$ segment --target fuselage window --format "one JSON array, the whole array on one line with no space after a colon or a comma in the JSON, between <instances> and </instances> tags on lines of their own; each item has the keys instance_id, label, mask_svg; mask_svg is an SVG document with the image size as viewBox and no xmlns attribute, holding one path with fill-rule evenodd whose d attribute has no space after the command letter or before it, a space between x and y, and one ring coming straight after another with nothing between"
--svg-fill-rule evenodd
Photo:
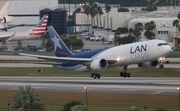
<instances>
[{"instance_id":1,"label":"fuselage window","mask_svg":"<svg viewBox=\"0 0 180 111\"><path fill-rule=\"evenodd\" d=\"M167 43L159 43L158 46L166 45L170 45Z\"/></svg>"}]
</instances>

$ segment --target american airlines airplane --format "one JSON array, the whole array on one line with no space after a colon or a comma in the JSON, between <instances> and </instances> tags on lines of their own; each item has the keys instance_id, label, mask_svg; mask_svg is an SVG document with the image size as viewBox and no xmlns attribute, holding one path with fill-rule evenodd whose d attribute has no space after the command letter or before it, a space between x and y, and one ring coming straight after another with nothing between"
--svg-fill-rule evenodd
<instances>
[{"instance_id":1,"label":"american airlines airplane","mask_svg":"<svg viewBox=\"0 0 180 111\"><path fill-rule=\"evenodd\" d=\"M20 26L23 26L25 24L21 24L10 26L4 26L8 24L7 23L11 22L11 21L13 17L12 16L8 16L9 9L10 3L11 2L6 2L6 3L2 8L0 11L0 24L1 22L0 30L7 31L7 29L9 29Z\"/></svg>"},{"instance_id":2,"label":"american airlines airplane","mask_svg":"<svg viewBox=\"0 0 180 111\"><path fill-rule=\"evenodd\" d=\"M159 65L159 59L160 59L167 56L167 55L171 53L171 48L168 44L168 43L162 40L151 40L140 42L132 43L124 45L106 48L94 50L86 52L84 52L73 54L68 48L59 36L52 26L48 26L47 29L53 44L54 49L55 53L55 56L48 56L36 55L21 53L18 54L20 55L34 57L41 59L43 59L52 60L56 62L41 63L43 64L47 64L51 65L55 68L61 69L69 71L79 71L81 72L86 71L90 71L94 72L90 74L90 78L91 77L95 79L98 78L98 80L101 76L96 72L99 70L104 70L108 68L117 67L123 67L124 71L120 73L121 78L122 77L130 77L130 75L127 71L127 66L132 64L136 64L140 67L149 68L153 68Z\"/></svg>"},{"instance_id":3,"label":"american airlines airplane","mask_svg":"<svg viewBox=\"0 0 180 111\"><path fill-rule=\"evenodd\" d=\"M40 37L44 35L46 31L47 24L49 15L47 14L43 16L37 25L33 28L29 30L24 31L20 31L16 32L18 31L12 32L0 32L0 39L11 40L19 40L32 39L36 37Z\"/></svg>"}]
</instances>

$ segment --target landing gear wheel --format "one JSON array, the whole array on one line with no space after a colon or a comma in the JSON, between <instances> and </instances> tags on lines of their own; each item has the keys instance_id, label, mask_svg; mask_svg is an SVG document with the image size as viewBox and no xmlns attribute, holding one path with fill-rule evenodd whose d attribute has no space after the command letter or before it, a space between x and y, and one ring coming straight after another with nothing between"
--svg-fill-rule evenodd
<instances>
[{"instance_id":1,"label":"landing gear wheel","mask_svg":"<svg viewBox=\"0 0 180 111\"><path fill-rule=\"evenodd\" d=\"M160 68L164 68L164 64L160 64L159 67Z\"/></svg>"},{"instance_id":2,"label":"landing gear wheel","mask_svg":"<svg viewBox=\"0 0 180 111\"><path fill-rule=\"evenodd\" d=\"M124 73L123 77L126 78L127 77L127 73Z\"/></svg>"},{"instance_id":3,"label":"landing gear wheel","mask_svg":"<svg viewBox=\"0 0 180 111\"><path fill-rule=\"evenodd\" d=\"M130 73L125 72L127 71L127 67L129 66L124 66L123 70L124 68L124 72L120 72L120 77L124 77L124 78L128 77L129 78L130 77Z\"/></svg>"},{"instance_id":4,"label":"landing gear wheel","mask_svg":"<svg viewBox=\"0 0 180 111\"><path fill-rule=\"evenodd\" d=\"M92 74L91 72L90 77L93 78L94 76L93 72Z\"/></svg>"},{"instance_id":5,"label":"landing gear wheel","mask_svg":"<svg viewBox=\"0 0 180 111\"><path fill-rule=\"evenodd\" d=\"M124 75L124 73L122 71L120 74L120 77L123 77Z\"/></svg>"},{"instance_id":6,"label":"landing gear wheel","mask_svg":"<svg viewBox=\"0 0 180 111\"><path fill-rule=\"evenodd\" d=\"M96 75L95 73L93 77L95 80L97 76Z\"/></svg>"},{"instance_id":7,"label":"landing gear wheel","mask_svg":"<svg viewBox=\"0 0 180 111\"><path fill-rule=\"evenodd\" d=\"M90 75L91 78L97 79L95 78L100 79L101 77L101 75L100 74L92 73Z\"/></svg>"},{"instance_id":8,"label":"landing gear wheel","mask_svg":"<svg viewBox=\"0 0 180 111\"><path fill-rule=\"evenodd\" d=\"M97 74L97 78L100 79L101 75L99 74Z\"/></svg>"},{"instance_id":9,"label":"landing gear wheel","mask_svg":"<svg viewBox=\"0 0 180 111\"><path fill-rule=\"evenodd\" d=\"M129 78L130 77L130 73L126 73L128 74L125 76Z\"/></svg>"},{"instance_id":10,"label":"landing gear wheel","mask_svg":"<svg viewBox=\"0 0 180 111\"><path fill-rule=\"evenodd\" d=\"M130 73L125 73L121 72L120 75L120 77L124 77L124 78L128 77L129 78L130 77Z\"/></svg>"}]
</instances>

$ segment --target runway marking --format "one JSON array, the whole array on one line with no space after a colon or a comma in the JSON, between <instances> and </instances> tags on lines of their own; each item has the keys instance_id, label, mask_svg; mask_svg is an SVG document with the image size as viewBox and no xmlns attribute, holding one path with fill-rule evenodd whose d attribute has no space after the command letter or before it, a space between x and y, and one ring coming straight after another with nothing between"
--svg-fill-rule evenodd
<instances>
[{"instance_id":1,"label":"runway marking","mask_svg":"<svg viewBox=\"0 0 180 111\"><path fill-rule=\"evenodd\" d=\"M86 91L87 90L83 90L78 92L76 93L82 93ZM87 91L92 90L92 88L88 88Z\"/></svg>"},{"instance_id":2,"label":"runway marking","mask_svg":"<svg viewBox=\"0 0 180 111\"><path fill-rule=\"evenodd\" d=\"M163 90L161 91L159 91L151 94L151 95L155 95L160 94L166 91Z\"/></svg>"}]
</instances>

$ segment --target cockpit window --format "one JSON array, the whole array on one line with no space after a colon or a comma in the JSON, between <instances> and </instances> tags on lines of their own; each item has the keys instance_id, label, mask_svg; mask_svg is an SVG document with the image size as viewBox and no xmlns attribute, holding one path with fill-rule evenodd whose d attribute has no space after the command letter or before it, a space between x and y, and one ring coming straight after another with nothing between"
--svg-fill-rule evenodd
<instances>
[{"instance_id":1,"label":"cockpit window","mask_svg":"<svg viewBox=\"0 0 180 111\"><path fill-rule=\"evenodd\" d=\"M158 46L166 45L170 45L167 43L159 43Z\"/></svg>"}]
</instances>

